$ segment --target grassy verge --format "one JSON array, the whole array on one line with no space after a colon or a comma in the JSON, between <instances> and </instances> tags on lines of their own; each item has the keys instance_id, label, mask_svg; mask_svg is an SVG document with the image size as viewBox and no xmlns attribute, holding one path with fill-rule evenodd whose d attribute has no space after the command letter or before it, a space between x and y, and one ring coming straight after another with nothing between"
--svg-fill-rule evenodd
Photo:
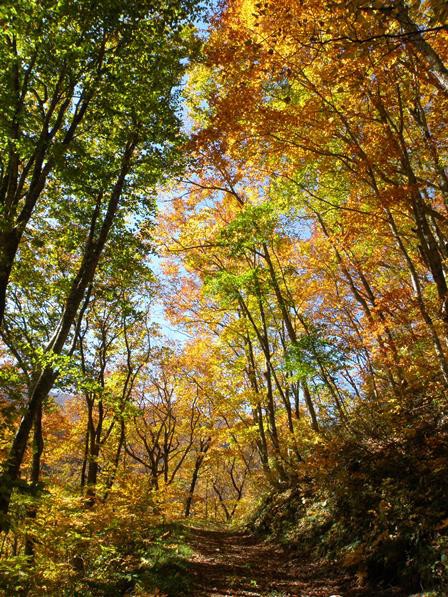
<instances>
[{"instance_id":1,"label":"grassy verge","mask_svg":"<svg viewBox=\"0 0 448 597\"><path fill-rule=\"evenodd\" d=\"M36 597L42 594L69 597L94 597L141 596L157 595L163 597L190 595L190 581L187 558L191 552L185 541L189 530L178 524L168 523L149 527L145 533L134 534L132 530L120 529L120 541L104 541L100 536L94 537L87 543L80 543L67 561L58 550L58 558L50 561L38 553L33 564L24 555L0 559L0 595L26 595L30 597Z\"/></svg>"}]
</instances>

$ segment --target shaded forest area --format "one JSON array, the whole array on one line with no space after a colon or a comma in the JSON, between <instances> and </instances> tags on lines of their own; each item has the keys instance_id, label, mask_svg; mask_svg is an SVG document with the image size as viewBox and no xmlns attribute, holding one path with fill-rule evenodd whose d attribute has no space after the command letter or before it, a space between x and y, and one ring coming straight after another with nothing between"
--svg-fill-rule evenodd
<instances>
[{"instance_id":1,"label":"shaded forest area","mask_svg":"<svg viewBox=\"0 0 448 597\"><path fill-rule=\"evenodd\" d=\"M0 594L13 595L302 595L442 595L448 594L448 10L445 0L230 0L211 4L188 0L5 0L0 7L0 538Z\"/></svg>"}]
</instances>

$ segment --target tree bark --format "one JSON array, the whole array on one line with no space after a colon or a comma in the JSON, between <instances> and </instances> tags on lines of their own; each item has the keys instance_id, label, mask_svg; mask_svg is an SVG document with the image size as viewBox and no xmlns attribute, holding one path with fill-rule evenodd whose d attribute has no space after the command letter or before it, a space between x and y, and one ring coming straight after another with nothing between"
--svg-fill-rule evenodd
<instances>
[{"instance_id":1,"label":"tree bark","mask_svg":"<svg viewBox=\"0 0 448 597\"><path fill-rule=\"evenodd\" d=\"M441 90L448 96L448 69L443 62L440 56L426 40L423 34L419 31L419 27L411 19L407 6L401 0L395 3L396 7L396 17L405 32L409 34L408 40L415 48L421 56L423 56L429 66L429 71L437 81Z\"/></svg>"},{"instance_id":2,"label":"tree bark","mask_svg":"<svg viewBox=\"0 0 448 597\"><path fill-rule=\"evenodd\" d=\"M77 274L72 283L61 319L55 332L45 350L46 354L55 355L61 355L71 329L75 321L86 290L94 277L100 257L105 245L118 208L119 202L130 167L132 158L136 145L136 137L132 133L124 152L119 175L111 193L106 213L98 235L94 236L98 213L93 214L91 228L84 252L83 259ZM58 374L57 369L47 365L40 374L34 386L32 393L9 452L0 481L0 525L5 524L11 497L14 486L19 477L20 469L22 463L35 414L53 386Z\"/></svg>"},{"instance_id":3,"label":"tree bark","mask_svg":"<svg viewBox=\"0 0 448 597\"><path fill-rule=\"evenodd\" d=\"M204 440L201 440L198 454L197 454L194 467L190 484L190 486L185 505L184 515L187 519L190 516L194 493L198 479L199 473L201 467L206 454L210 446L211 442L211 438L210 437Z\"/></svg>"},{"instance_id":4,"label":"tree bark","mask_svg":"<svg viewBox=\"0 0 448 597\"><path fill-rule=\"evenodd\" d=\"M42 423L42 403L36 412L34 423L33 447L31 473L30 478L33 489L33 497L37 499L38 486L40 478L41 462L41 457L43 452L44 446ZM32 557L34 556L34 540L31 536L26 536L24 549L25 555ZM34 520L37 515L37 504L33 504L27 514L29 519Z\"/></svg>"}]
</instances>

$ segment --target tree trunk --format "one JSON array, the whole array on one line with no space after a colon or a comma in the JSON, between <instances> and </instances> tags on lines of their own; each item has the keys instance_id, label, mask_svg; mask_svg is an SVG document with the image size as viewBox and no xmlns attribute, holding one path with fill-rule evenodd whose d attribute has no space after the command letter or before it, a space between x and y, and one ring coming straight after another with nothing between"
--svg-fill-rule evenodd
<instances>
[{"instance_id":1,"label":"tree trunk","mask_svg":"<svg viewBox=\"0 0 448 597\"><path fill-rule=\"evenodd\" d=\"M34 423L33 450L31 472L31 482L33 487L34 499L37 499L38 485L40 479L41 459L44 447L42 424L42 403L36 412ZM32 557L34 556L34 541L32 537L26 536L24 549L25 555ZM37 504L33 504L27 514L28 518L34 520L37 515Z\"/></svg>"},{"instance_id":2,"label":"tree trunk","mask_svg":"<svg viewBox=\"0 0 448 597\"><path fill-rule=\"evenodd\" d=\"M75 321L86 290L94 277L99 260L105 245L117 211L120 199L127 175L130 169L131 159L136 146L135 136L131 135L122 159L121 170L110 196L106 213L98 235L95 235L99 206L99 202L92 218L90 233L87 240L82 261L77 274L72 283L60 322L45 351L49 355L61 355L71 329ZM12 444L0 481L0 527L5 524L13 488L19 477L20 470L35 414L50 391L58 375L58 371L47 365L38 378Z\"/></svg>"},{"instance_id":3,"label":"tree trunk","mask_svg":"<svg viewBox=\"0 0 448 597\"><path fill-rule=\"evenodd\" d=\"M194 493L198 479L199 473L201 467L206 454L210 446L211 438L207 438L206 440L201 440L200 445L200 450L197 455L196 458L192 476L190 486L185 505L184 515L187 519L190 516Z\"/></svg>"},{"instance_id":4,"label":"tree trunk","mask_svg":"<svg viewBox=\"0 0 448 597\"><path fill-rule=\"evenodd\" d=\"M319 426L318 421L312 400L308 384L305 378L302 382L302 385L304 397L311 420L311 426L314 431L319 432Z\"/></svg>"},{"instance_id":5,"label":"tree trunk","mask_svg":"<svg viewBox=\"0 0 448 597\"><path fill-rule=\"evenodd\" d=\"M413 22L409 15L408 9L402 1L396 2L396 17L405 32L409 34L408 41L415 47L419 54L423 56L429 66L429 71L437 81L441 90L448 96L448 69L443 62L440 56L428 42L419 30L417 24Z\"/></svg>"},{"instance_id":6,"label":"tree trunk","mask_svg":"<svg viewBox=\"0 0 448 597\"><path fill-rule=\"evenodd\" d=\"M0 326L2 325L5 311L6 301L6 296L7 288L14 260L19 244L20 236L14 228L9 228L4 224L0 224L3 228L0 233Z\"/></svg>"}]
</instances>

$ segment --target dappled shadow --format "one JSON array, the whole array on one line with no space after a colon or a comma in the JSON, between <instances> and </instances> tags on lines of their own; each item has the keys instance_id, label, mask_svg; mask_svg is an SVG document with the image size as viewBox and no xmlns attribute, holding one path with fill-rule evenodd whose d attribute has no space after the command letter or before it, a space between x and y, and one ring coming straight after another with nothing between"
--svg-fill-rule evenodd
<instances>
[{"instance_id":1,"label":"dappled shadow","mask_svg":"<svg viewBox=\"0 0 448 597\"><path fill-rule=\"evenodd\" d=\"M355 580L342 571L333 569L321 561L311 561L287 555L283 549L247 533L192 528L189 542L194 552L189 561L189 569L192 579L194 596L227 597L251 597L260 596L283 597L328 597L332 595L341 595L345 597L369 596L384 597L394 596L401 597L406 594L397 590L373 591L356 586Z\"/></svg>"}]
</instances>

